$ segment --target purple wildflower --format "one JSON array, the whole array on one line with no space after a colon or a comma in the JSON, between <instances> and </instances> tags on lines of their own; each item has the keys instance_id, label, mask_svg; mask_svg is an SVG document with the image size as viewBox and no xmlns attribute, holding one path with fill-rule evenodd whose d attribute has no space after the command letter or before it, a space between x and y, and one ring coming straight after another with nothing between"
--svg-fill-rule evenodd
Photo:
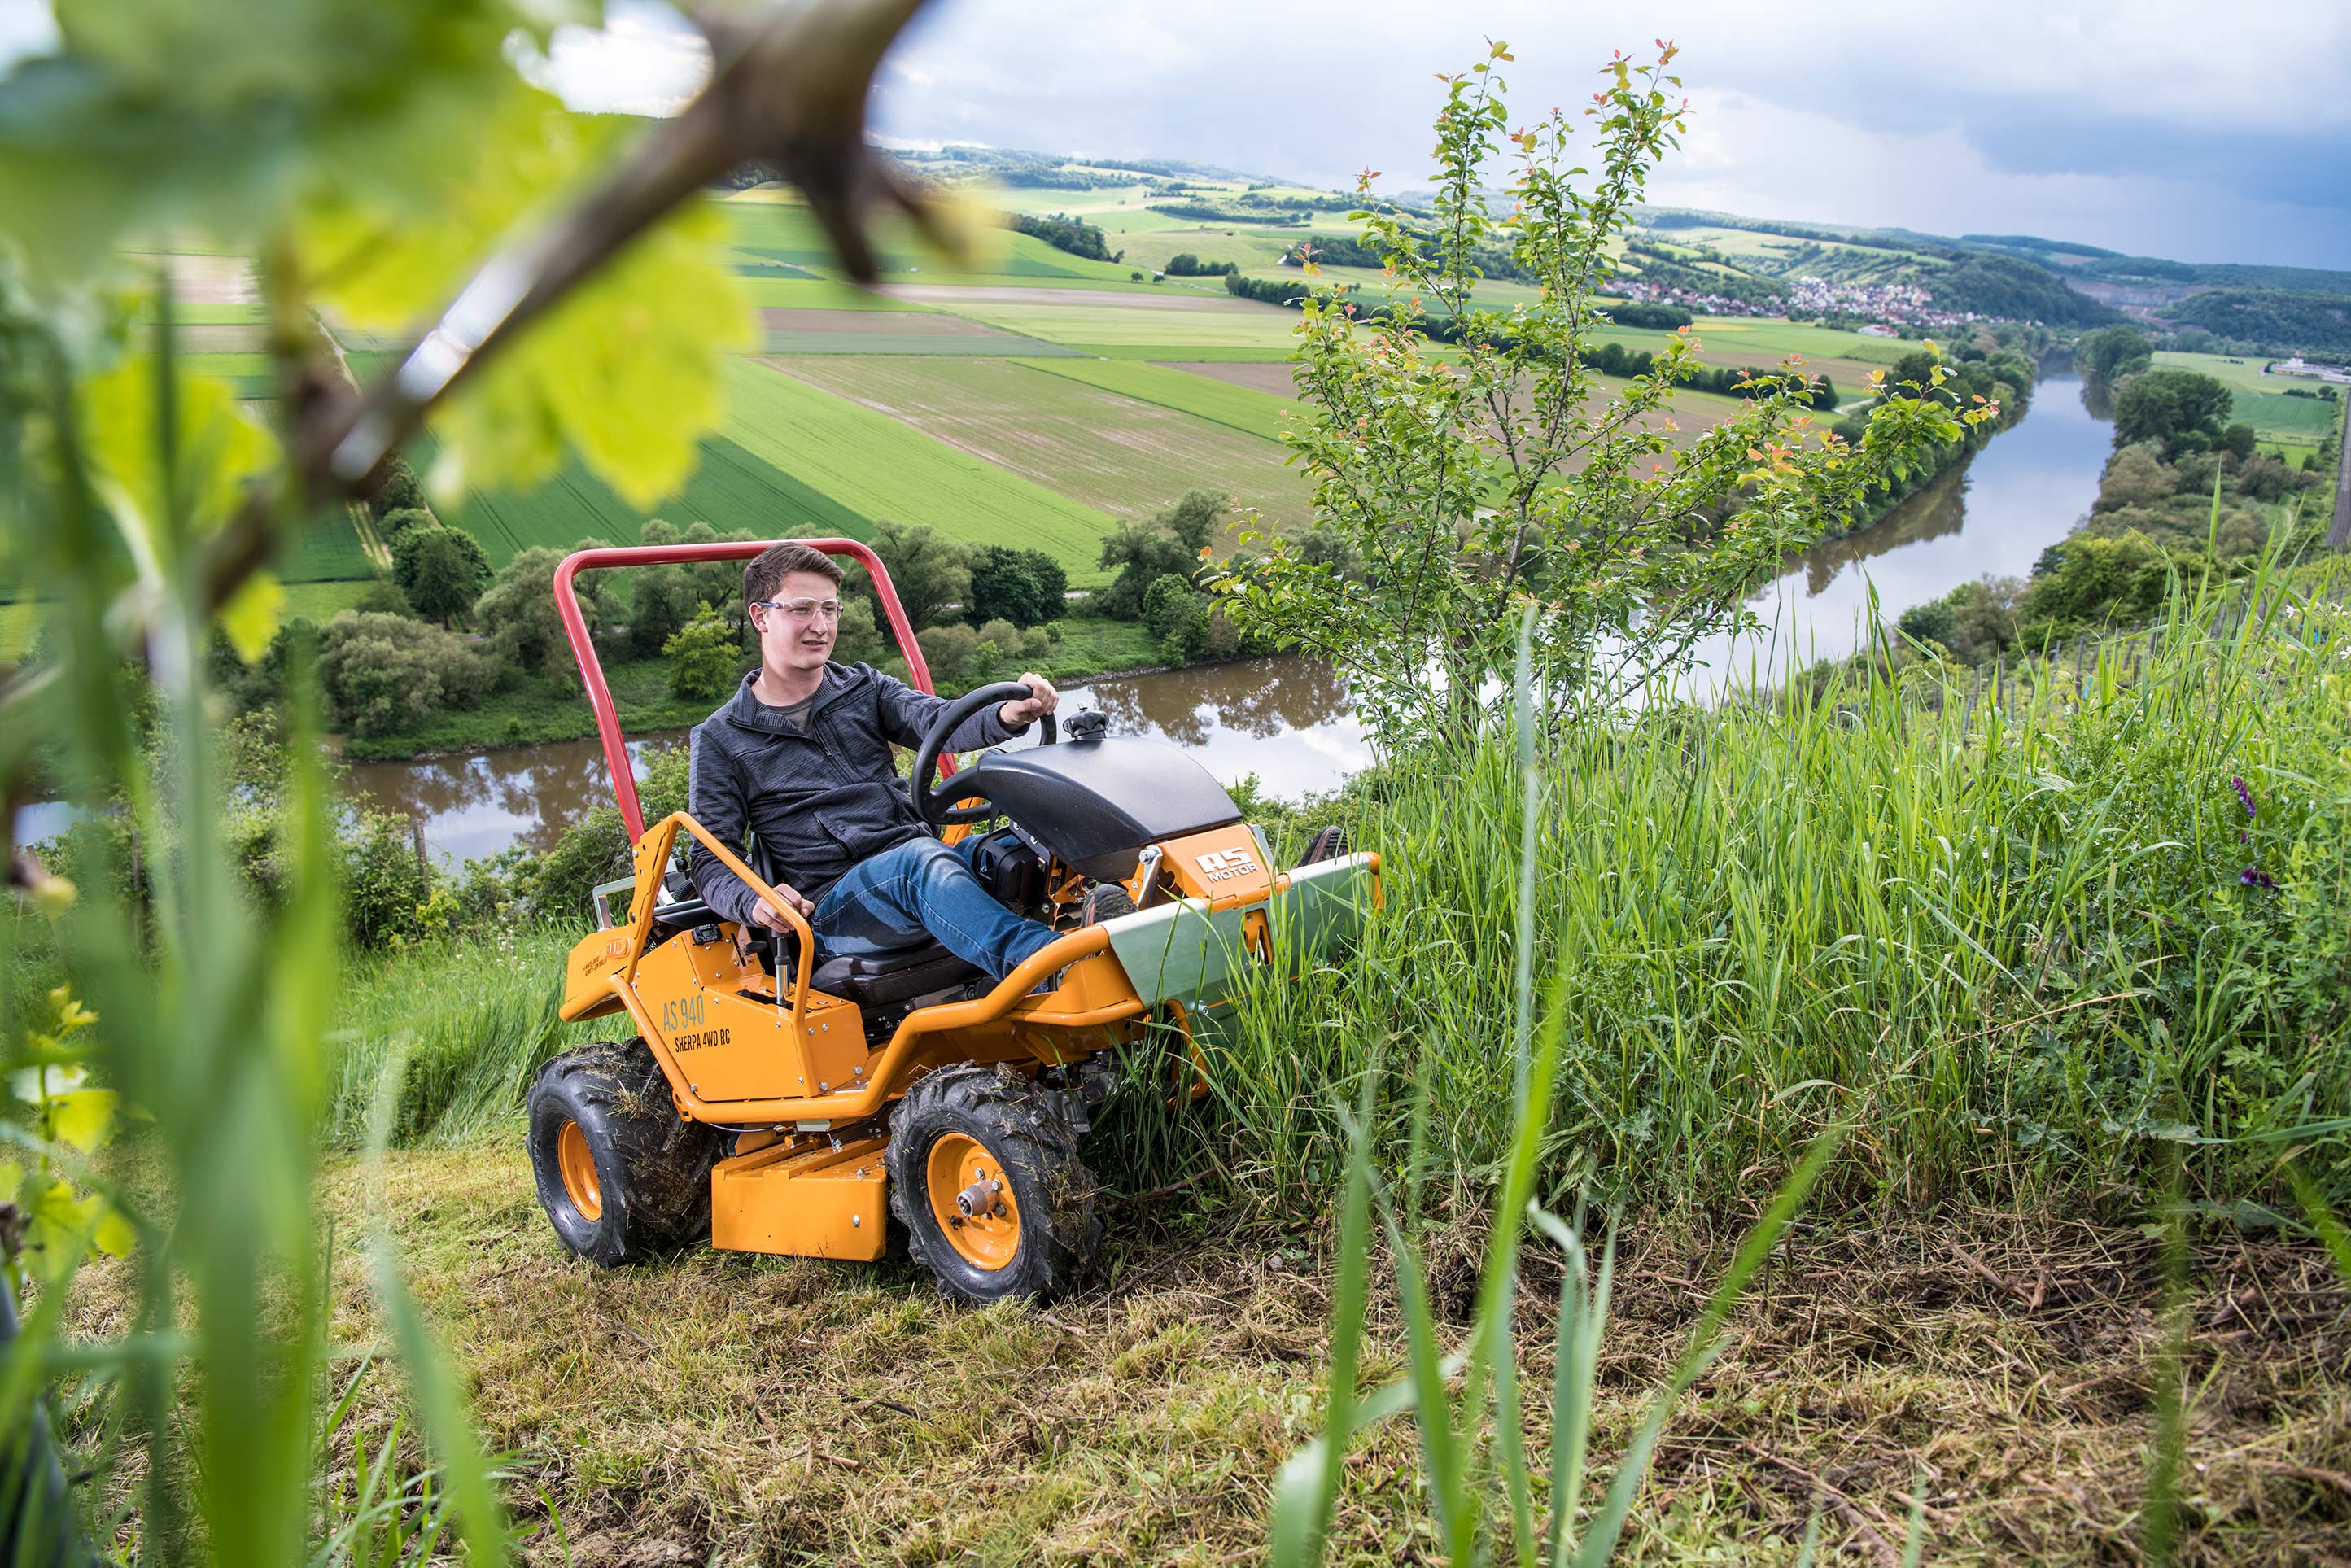
<instances>
[{"instance_id":1,"label":"purple wildflower","mask_svg":"<svg viewBox=\"0 0 2351 1568\"><path fill-rule=\"evenodd\" d=\"M2255 802L2247 786L2241 778L2232 776L2231 782L2237 795L2247 812L2250 821L2256 815Z\"/></svg>"},{"instance_id":2,"label":"purple wildflower","mask_svg":"<svg viewBox=\"0 0 2351 1568\"><path fill-rule=\"evenodd\" d=\"M2273 891L2277 886L2273 880L2257 867L2249 867L2240 873L2240 880L2246 886Z\"/></svg>"}]
</instances>

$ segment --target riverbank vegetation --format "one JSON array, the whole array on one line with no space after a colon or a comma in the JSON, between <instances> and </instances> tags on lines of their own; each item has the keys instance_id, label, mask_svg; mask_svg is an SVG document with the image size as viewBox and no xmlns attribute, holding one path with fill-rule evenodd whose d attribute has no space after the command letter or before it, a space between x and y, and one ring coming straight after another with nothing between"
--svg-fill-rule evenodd
<instances>
[{"instance_id":1,"label":"riverbank vegetation","mask_svg":"<svg viewBox=\"0 0 2351 1568\"><path fill-rule=\"evenodd\" d=\"M2333 517L2335 475L2343 435L2339 425L2294 462L2235 414L2241 396L2214 376L2157 363L2146 340L2119 326L2085 339L2076 361L2092 373L2085 394L2110 403L2116 414L2115 445L2092 507L2065 538L2044 551L2028 579L1987 576L1900 613L1898 629L1914 643L1967 664L1983 664L2147 622L2180 585L2247 578L2269 559L2295 559L2323 541Z\"/></svg>"}]
</instances>

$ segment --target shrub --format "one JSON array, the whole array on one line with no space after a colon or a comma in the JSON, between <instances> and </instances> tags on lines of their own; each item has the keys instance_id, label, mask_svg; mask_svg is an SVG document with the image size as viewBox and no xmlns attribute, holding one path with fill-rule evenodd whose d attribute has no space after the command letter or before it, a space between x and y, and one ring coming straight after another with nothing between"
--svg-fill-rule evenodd
<instances>
[{"instance_id":1,"label":"shrub","mask_svg":"<svg viewBox=\"0 0 2351 1568\"><path fill-rule=\"evenodd\" d=\"M547 546L518 551L474 606L474 616L481 631L490 637L500 656L520 671L554 676L567 686L577 687L576 666L569 653L551 580L563 553ZM574 592L588 624L593 629L600 618L601 599L591 591L598 584L590 575L591 593Z\"/></svg>"},{"instance_id":2,"label":"shrub","mask_svg":"<svg viewBox=\"0 0 2351 1568\"><path fill-rule=\"evenodd\" d=\"M392 544L393 579L420 614L445 624L467 612L491 579L489 565L479 545L466 534L444 526L410 527Z\"/></svg>"},{"instance_id":3,"label":"shrub","mask_svg":"<svg viewBox=\"0 0 2351 1568\"><path fill-rule=\"evenodd\" d=\"M592 917L591 890L598 884L632 873L631 849L617 805L600 804L562 834L553 850L541 857L527 880L527 897L533 911L542 918L575 925ZM642 772L639 795L645 821L653 822L687 806L690 752L685 745L650 746L637 758Z\"/></svg>"},{"instance_id":4,"label":"shrub","mask_svg":"<svg viewBox=\"0 0 2351 1568\"><path fill-rule=\"evenodd\" d=\"M904 525L890 519L877 519L870 547L882 561L910 623L918 631L946 617L952 606L968 603L972 591L970 548L925 525ZM842 590L864 592L880 610L878 595L863 570L852 568Z\"/></svg>"},{"instance_id":5,"label":"shrub","mask_svg":"<svg viewBox=\"0 0 2351 1568\"><path fill-rule=\"evenodd\" d=\"M2119 449L2109 461L2093 510L2104 511L2127 506L2144 506L2158 502L2179 490L2183 475L2161 464L2158 447L2152 444L2137 444Z\"/></svg>"},{"instance_id":6,"label":"shrub","mask_svg":"<svg viewBox=\"0 0 2351 1568\"><path fill-rule=\"evenodd\" d=\"M697 601L691 578L685 567L674 564L636 570L632 575L628 649L639 659L655 654L692 618Z\"/></svg>"},{"instance_id":7,"label":"shrub","mask_svg":"<svg viewBox=\"0 0 2351 1568\"><path fill-rule=\"evenodd\" d=\"M996 679L1003 673L1005 663L1004 652L998 643L981 641L977 643L965 660L960 671L960 680L967 685L976 685Z\"/></svg>"},{"instance_id":8,"label":"shrub","mask_svg":"<svg viewBox=\"0 0 2351 1568\"><path fill-rule=\"evenodd\" d=\"M338 837L337 848L340 858L344 918L351 943L363 948L385 946L423 935L423 913L433 897L434 879L429 867L419 860L410 820L396 813L363 810L353 812L351 827Z\"/></svg>"},{"instance_id":9,"label":"shrub","mask_svg":"<svg viewBox=\"0 0 2351 1568\"><path fill-rule=\"evenodd\" d=\"M744 657L738 639L723 616L705 603L700 605L692 620L664 643L663 653L672 660L671 685L674 695L686 700L715 700L728 695L744 665Z\"/></svg>"},{"instance_id":10,"label":"shrub","mask_svg":"<svg viewBox=\"0 0 2351 1568\"><path fill-rule=\"evenodd\" d=\"M917 633L918 645L934 681L942 682L959 675L979 644L978 634L970 627L957 623L925 628Z\"/></svg>"},{"instance_id":11,"label":"shrub","mask_svg":"<svg viewBox=\"0 0 2351 1568\"><path fill-rule=\"evenodd\" d=\"M1194 491L1146 523L1123 524L1104 538L1099 564L1119 573L1110 586L1093 595L1092 605L1101 614L1131 622L1142 618L1144 594L1159 579L1173 574L1190 581L1227 511L1228 497L1216 492Z\"/></svg>"},{"instance_id":12,"label":"shrub","mask_svg":"<svg viewBox=\"0 0 2351 1568\"><path fill-rule=\"evenodd\" d=\"M390 614L412 619L415 617L415 610L397 583L386 579L376 579L368 583L352 607L362 612Z\"/></svg>"},{"instance_id":13,"label":"shrub","mask_svg":"<svg viewBox=\"0 0 2351 1568\"><path fill-rule=\"evenodd\" d=\"M466 708L477 702L496 676L496 668L468 649L455 634L423 622L388 614L347 611L334 617L320 632L319 674L333 721L348 733L363 737L381 735L416 722L443 708Z\"/></svg>"},{"instance_id":14,"label":"shrub","mask_svg":"<svg viewBox=\"0 0 2351 1568\"><path fill-rule=\"evenodd\" d=\"M377 520L378 531L386 541L395 543L403 535L417 528L437 526L434 515L424 508L402 507L379 513Z\"/></svg>"},{"instance_id":15,"label":"shrub","mask_svg":"<svg viewBox=\"0 0 2351 1568\"><path fill-rule=\"evenodd\" d=\"M1171 573L1153 582L1144 599L1141 620L1160 645L1162 657L1172 663L1181 663L1198 653L1204 644L1207 617L1207 598L1194 589L1188 577Z\"/></svg>"},{"instance_id":16,"label":"shrub","mask_svg":"<svg viewBox=\"0 0 2351 1568\"><path fill-rule=\"evenodd\" d=\"M843 601L837 632L834 657L844 662L875 664L886 655L891 644L878 625L872 605L865 599L852 598Z\"/></svg>"},{"instance_id":17,"label":"shrub","mask_svg":"<svg viewBox=\"0 0 2351 1568\"><path fill-rule=\"evenodd\" d=\"M420 514L428 524L432 519L423 488L411 465L396 454L387 461L383 478L369 502L381 527L392 532L411 525L417 519L413 515L408 523L394 525L392 518L402 513Z\"/></svg>"},{"instance_id":18,"label":"shrub","mask_svg":"<svg viewBox=\"0 0 2351 1568\"><path fill-rule=\"evenodd\" d=\"M2056 548L2052 570L2035 579L2024 600L2022 638L2028 646L2102 625L2140 622L2148 618L2164 601L2172 561L2161 547L2140 537L2104 538L2076 536Z\"/></svg>"},{"instance_id":19,"label":"shrub","mask_svg":"<svg viewBox=\"0 0 2351 1568\"><path fill-rule=\"evenodd\" d=\"M1061 612L1068 587L1066 571L1052 557L1038 550L982 545L970 553L969 591L966 600L966 619L976 625L1001 618L1020 628L1039 624Z\"/></svg>"},{"instance_id":20,"label":"shrub","mask_svg":"<svg viewBox=\"0 0 2351 1568\"><path fill-rule=\"evenodd\" d=\"M1041 661L1050 654L1052 640L1043 627L1030 627L1021 634L1021 656L1029 661Z\"/></svg>"},{"instance_id":21,"label":"shrub","mask_svg":"<svg viewBox=\"0 0 2351 1568\"><path fill-rule=\"evenodd\" d=\"M1019 630L1010 622L999 619L990 621L978 629L978 636L982 643L994 646L1003 656L1017 658L1021 653L1023 644Z\"/></svg>"}]
</instances>

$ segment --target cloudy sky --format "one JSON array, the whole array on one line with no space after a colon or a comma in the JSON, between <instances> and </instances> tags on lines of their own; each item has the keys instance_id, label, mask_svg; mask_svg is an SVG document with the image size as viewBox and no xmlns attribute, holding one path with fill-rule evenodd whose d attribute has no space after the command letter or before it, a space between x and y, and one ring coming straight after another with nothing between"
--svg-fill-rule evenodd
<instances>
[{"instance_id":1,"label":"cloudy sky","mask_svg":"<svg viewBox=\"0 0 2351 1568\"><path fill-rule=\"evenodd\" d=\"M911 142L970 141L1062 152L1180 158L1334 186L1371 165L1395 184L1424 183L1437 70L1463 68L1494 35L1512 46L1511 99L1531 113L1587 99L1599 60L1672 37L1691 105L1690 135L1651 186L1655 201L1760 215L1962 233L2032 233L2180 259L2351 267L2351 5L2345 0L1986 0L1941 7L1798 0L1571 6L1553 0L1460 3L1197 1L1176 7L1053 0L937 0L887 68L873 111L877 131ZM581 106L653 108L691 90L703 64L696 41L653 0L614 0L607 34L559 41L555 79Z\"/></svg>"}]
</instances>

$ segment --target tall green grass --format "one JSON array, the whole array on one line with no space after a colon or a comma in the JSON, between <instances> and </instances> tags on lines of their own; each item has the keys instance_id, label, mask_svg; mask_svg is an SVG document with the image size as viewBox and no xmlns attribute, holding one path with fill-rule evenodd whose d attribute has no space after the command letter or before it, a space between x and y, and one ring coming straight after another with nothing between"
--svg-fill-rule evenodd
<instances>
[{"instance_id":1,"label":"tall green grass","mask_svg":"<svg viewBox=\"0 0 2351 1568\"><path fill-rule=\"evenodd\" d=\"M540 1063L567 1048L611 1032L614 1019L567 1027L555 1013L567 955L576 932L533 926L491 940L435 944L353 965L336 1003L331 1037L334 1051L324 1135L337 1146L359 1148L367 1137L373 1100L388 1069L394 1072L386 1115L388 1136L396 1143L450 1142L477 1134L517 1111Z\"/></svg>"},{"instance_id":2,"label":"tall green grass","mask_svg":"<svg viewBox=\"0 0 2351 1568\"><path fill-rule=\"evenodd\" d=\"M2216 595L2184 591L2161 626L2075 665L2040 665L1970 692L1973 677L1923 664L1712 711L1658 711L1573 732L1545 748L1546 803L1531 824L1511 746L1391 760L1343 802L1362 846L1382 852L1386 904L1350 962L1257 991L1209 1061L1220 1116L1190 1137L1133 1115L1113 1135L1149 1143L1149 1161L1210 1164L1257 1201L1313 1207L1339 1184L1346 1139L1330 1095L1349 1095L1376 1058L1426 1086L1431 1165L1472 1195L1497 1186L1510 1138L1521 896L1533 898L1533 973L1560 976L1563 1046L1542 1148L1543 1195L1580 1189L1646 1205L1737 1198L1773 1181L1831 1124L1855 1128L1823 1188L1852 1205L2147 1191L2163 1150L2179 1151L2190 1202L2283 1201L2277 1155L2298 1143L2330 1197L2344 1190L2343 1137L2351 1110L2351 613L2262 580L2250 617Z\"/></svg>"}]
</instances>

